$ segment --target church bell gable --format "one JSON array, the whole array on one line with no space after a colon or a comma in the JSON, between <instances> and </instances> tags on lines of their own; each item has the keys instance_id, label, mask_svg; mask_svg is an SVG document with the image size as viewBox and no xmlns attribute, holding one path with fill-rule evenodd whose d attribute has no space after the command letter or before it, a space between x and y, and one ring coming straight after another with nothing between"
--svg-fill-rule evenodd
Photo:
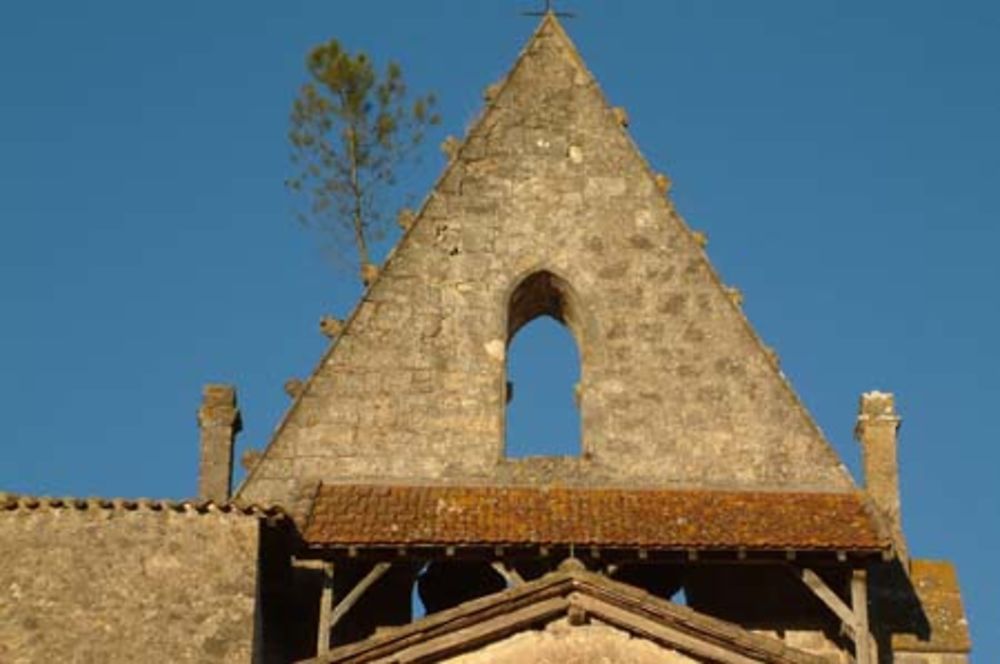
<instances>
[{"instance_id":1,"label":"church bell gable","mask_svg":"<svg viewBox=\"0 0 1000 664\"><path fill-rule=\"evenodd\" d=\"M555 17L547 14L502 84L489 88L487 107L463 141L452 148L445 172L305 385L239 493L242 498L285 504L308 482L396 481L605 484L641 486L848 491L854 487L850 477L743 314L736 294L722 285L697 237L673 208L667 178L652 171L629 138L625 114L611 107ZM580 349L581 377L577 392L582 434L579 457L516 460L505 457L506 351L519 325L546 314L569 327Z\"/></svg>"}]
</instances>

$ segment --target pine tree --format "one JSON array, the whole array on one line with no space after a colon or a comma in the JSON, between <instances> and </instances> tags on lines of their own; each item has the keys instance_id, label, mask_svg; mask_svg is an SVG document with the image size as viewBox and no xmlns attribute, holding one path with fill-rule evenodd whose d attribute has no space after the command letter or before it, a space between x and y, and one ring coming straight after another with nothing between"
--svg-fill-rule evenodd
<instances>
[{"instance_id":1,"label":"pine tree","mask_svg":"<svg viewBox=\"0 0 1000 664\"><path fill-rule=\"evenodd\" d=\"M434 94L427 94L409 98L400 66L391 61L380 76L365 52L350 53L335 39L312 49L307 59L307 67L310 78L301 89L292 107L289 136L295 173L287 182L289 189L302 195L306 204L297 217L304 224L328 234L335 249L343 256L355 255L363 277L371 268L371 243L383 236L387 214L384 208L384 194L396 181L396 170L421 144L427 128L440 122Z\"/></svg>"}]
</instances>

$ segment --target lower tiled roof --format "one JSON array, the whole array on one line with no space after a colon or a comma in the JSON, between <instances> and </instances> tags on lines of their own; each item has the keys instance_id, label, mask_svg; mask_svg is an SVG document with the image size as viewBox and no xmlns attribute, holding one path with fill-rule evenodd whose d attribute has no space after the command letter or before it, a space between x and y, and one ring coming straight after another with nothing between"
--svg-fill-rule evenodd
<instances>
[{"instance_id":1,"label":"lower tiled roof","mask_svg":"<svg viewBox=\"0 0 1000 664\"><path fill-rule=\"evenodd\" d=\"M889 548L890 540L881 533L861 493L751 492L691 490L644 490L555 487L319 485L302 535L310 546L468 546L575 545L661 549L843 551L881 551Z\"/></svg>"},{"instance_id":2,"label":"lower tiled roof","mask_svg":"<svg viewBox=\"0 0 1000 664\"><path fill-rule=\"evenodd\" d=\"M201 514L218 513L265 517L284 517L284 512L280 507L234 502L220 503L204 500L164 500L144 498L131 499L127 498L69 497L27 496L5 493L0 493L0 512L62 510L106 510L168 512L187 512Z\"/></svg>"}]
</instances>

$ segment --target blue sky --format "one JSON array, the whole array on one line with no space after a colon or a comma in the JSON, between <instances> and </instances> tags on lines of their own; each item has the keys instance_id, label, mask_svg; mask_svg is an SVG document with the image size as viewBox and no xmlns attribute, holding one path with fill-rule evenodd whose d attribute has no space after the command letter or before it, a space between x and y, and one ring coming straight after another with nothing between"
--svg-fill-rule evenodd
<instances>
[{"instance_id":1,"label":"blue sky","mask_svg":"<svg viewBox=\"0 0 1000 664\"><path fill-rule=\"evenodd\" d=\"M356 282L333 269L315 237L296 227L282 182L289 173L285 135L290 100L302 79L307 48L334 35L351 47L401 60L412 88L437 90L445 123L429 140L424 166L403 184L420 198L444 165L435 147L447 133L461 135L481 106L481 92L511 64L535 22L518 14L534 2L239 2L6 2L0 13L0 407L4 419L0 489L39 494L188 496L195 490L197 452L195 414L202 382L238 383L245 424L240 447L263 446L287 403L281 384L291 376L306 376L324 348L318 316L348 313L359 293ZM978 662L1000 661L999 608L989 592L1000 585L1000 492L997 488L1000 307L996 184L1000 177L1000 5L979 0L948 4L918 0L607 2L579 0L562 4L581 16L565 24L613 103L628 107L633 135L653 166L672 175L677 205L690 224L710 235L709 255L725 280L745 292L745 310L856 477L859 451L850 436L859 392L875 388L896 391L904 419L900 449L905 525L915 554L957 561L976 641ZM574 359L564 331L540 322L515 339L519 441L554 440L574 425L567 395Z\"/></svg>"}]
</instances>

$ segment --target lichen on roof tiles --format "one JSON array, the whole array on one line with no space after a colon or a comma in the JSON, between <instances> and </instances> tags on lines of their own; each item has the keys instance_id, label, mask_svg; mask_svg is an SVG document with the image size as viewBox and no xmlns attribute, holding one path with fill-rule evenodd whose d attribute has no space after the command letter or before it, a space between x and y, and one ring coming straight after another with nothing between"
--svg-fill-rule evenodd
<instances>
[{"instance_id":1,"label":"lichen on roof tiles","mask_svg":"<svg viewBox=\"0 0 1000 664\"><path fill-rule=\"evenodd\" d=\"M237 501L221 503L205 500L185 500L133 498L76 497L26 496L3 492L0 496L0 512L30 512L60 510L84 511L89 510L159 512L183 512L199 514L226 514L271 517L282 517L286 514L283 509L277 506L267 506Z\"/></svg>"},{"instance_id":2,"label":"lichen on roof tiles","mask_svg":"<svg viewBox=\"0 0 1000 664\"><path fill-rule=\"evenodd\" d=\"M770 550L883 550L889 544L868 512L863 497L856 493L793 493L595 489L563 487L324 485L319 488L304 528L304 539L313 546L348 545L396 546L401 545L529 545L566 544L676 549L680 548Z\"/></svg>"}]
</instances>

